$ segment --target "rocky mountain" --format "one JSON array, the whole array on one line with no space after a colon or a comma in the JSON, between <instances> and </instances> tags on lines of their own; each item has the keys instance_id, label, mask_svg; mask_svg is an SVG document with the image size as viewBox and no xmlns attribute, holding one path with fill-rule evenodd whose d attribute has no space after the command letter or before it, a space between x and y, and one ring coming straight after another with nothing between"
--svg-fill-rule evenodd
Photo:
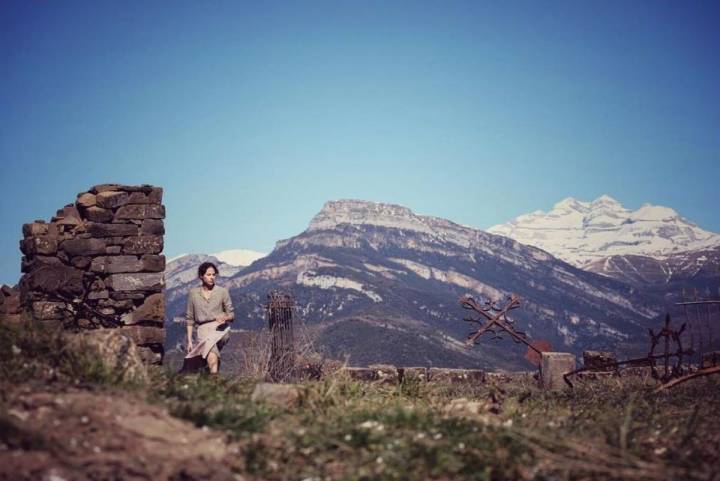
<instances>
[{"instance_id":1,"label":"rocky mountain","mask_svg":"<svg viewBox=\"0 0 720 481\"><path fill-rule=\"evenodd\" d=\"M197 269L200 263L208 261L215 263L218 267L221 277L229 278L256 260L261 258L267 255L255 251L240 249L236 249L210 254L184 254L175 257L169 260L166 267L166 287L169 289L195 281L197 277Z\"/></svg>"},{"instance_id":2,"label":"rocky mountain","mask_svg":"<svg viewBox=\"0 0 720 481\"><path fill-rule=\"evenodd\" d=\"M236 311L236 327L257 330L265 325L264 303L267 292L277 288L293 294L297 303L296 319L315 333L319 344L333 357L349 356L349 364L360 365L381 362L409 365L455 366L509 369L526 368L523 346L514 344L507 337L501 342L483 339L477 347L468 350L462 343L472 327L461 320L467 315L457 301L460 296L469 294L479 300L501 300L512 292L522 297L522 307L511 312L518 329L526 332L531 339L548 339L556 349L580 352L586 348L639 352L646 349L646 327L654 323L662 308L649 299L640 297L627 285L574 267L543 251L508 238L455 224L448 220L418 215L403 206L351 200L327 202L303 233L278 243L272 252L220 283L230 289ZM168 288L168 314L180 315L184 305L183 284ZM169 345L182 341L182 325L169 325Z\"/></svg>"},{"instance_id":3,"label":"rocky mountain","mask_svg":"<svg viewBox=\"0 0 720 481\"><path fill-rule=\"evenodd\" d=\"M604 195L591 202L584 202L571 198L559 202L549 212L537 211L519 217L507 223L490 227L488 232L509 237L525 244L540 248L577 267L637 285L650 286L687 285L712 283L720 271L720 234L705 231L670 208L646 204L634 211L627 209L611 197Z\"/></svg>"}]
</instances>

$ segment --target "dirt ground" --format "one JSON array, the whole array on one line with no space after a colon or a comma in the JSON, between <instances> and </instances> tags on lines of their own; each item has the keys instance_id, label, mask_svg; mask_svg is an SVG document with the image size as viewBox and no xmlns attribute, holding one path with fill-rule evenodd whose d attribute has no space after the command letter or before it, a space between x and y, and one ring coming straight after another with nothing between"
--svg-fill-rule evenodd
<instances>
[{"instance_id":1,"label":"dirt ground","mask_svg":"<svg viewBox=\"0 0 720 481\"><path fill-rule=\"evenodd\" d=\"M189 423L170 416L163 408L139 402L122 393L112 394L75 389L50 390L5 385L3 389L5 412L0 412L0 427L4 432L5 443L0 443L0 480L16 481L125 480L212 480L223 481L248 479L232 473L242 469L238 448L216 432L195 427Z\"/></svg>"}]
</instances>

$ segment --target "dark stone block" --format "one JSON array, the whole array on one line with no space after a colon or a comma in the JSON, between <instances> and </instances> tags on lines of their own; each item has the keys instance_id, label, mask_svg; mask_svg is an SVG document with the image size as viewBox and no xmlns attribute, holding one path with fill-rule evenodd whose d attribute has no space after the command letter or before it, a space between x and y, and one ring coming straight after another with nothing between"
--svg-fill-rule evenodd
<instances>
[{"instance_id":1,"label":"dark stone block","mask_svg":"<svg viewBox=\"0 0 720 481\"><path fill-rule=\"evenodd\" d=\"M152 190L148 193L148 197L151 203L156 204L162 204L163 190L161 187L155 187L151 189Z\"/></svg>"},{"instance_id":2,"label":"dark stone block","mask_svg":"<svg viewBox=\"0 0 720 481\"><path fill-rule=\"evenodd\" d=\"M101 239L73 239L64 241L60 244L60 248L72 257L73 256L88 256L104 254L107 246L105 241Z\"/></svg>"},{"instance_id":3,"label":"dark stone block","mask_svg":"<svg viewBox=\"0 0 720 481\"><path fill-rule=\"evenodd\" d=\"M138 236L134 237L126 238L123 244L123 254L159 254L163 249L163 236Z\"/></svg>"},{"instance_id":4,"label":"dark stone block","mask_svg":"<svg viewBox=\"0 0 720 481\"><path fill-rule=\"evenodd\" d=\"M51 255L56 253L58 248L58 243L57 238L48 235L38 236L29 237L19 242L21 250L24 254L29 256L41 254L42 255Z\"/></svg>"},{"instance_id":5,"label":"dark stone block","mask_svg":"<svg viewBox=\"0 0 720 481\"><path fill-rule=\"evenodd\" d=\"M119 208L115 213L114 220L145 219L163 219L165 216L165 208L163 205L153 204L134 204L132 205L126 205Z\"/></svg>"},{"instance_id":6,"label":"dark stone block","mask_svg":"<svg viewBox=\"0 0 720 481\"><path fill-rule=\"evenodd\" d=\"M143 264L143 271L154 272L164 272L166 265L166 260L164 255L143 255L141 260Z\"/></svg>"},{"instance_id":7,"label":"dark stone block","mask_svg":"<svg viewBox=\"0 0 720 481\"><path fill-rule=\"evenodd\" d=\"M71 265L79 269L83 269L83 270L87 269L90 265L91 261L90 257L83 256L80 256L76 257L72 257L70 260Z\"/></svg>"},{"instance_id":8,"label":"dark stone block","mask_svg":"<svg viewBox=\"0 0 720 481\"><path fill-rule=\"evenodd\" d=\"M161 289L164 284L163 273L129 273L127 274L114 274L109 276L106 280L106 285L115 291L137 291Z\"/></svg>"},{"instance_id":9,"label":"dark stone block","mask_svg":"<svg viewBox=\"0 0 720 481\"><path fill-rule=\"evenodd\" d=\"M107 290L101 290L97 291L92 291L88 294L87 299L90 300L94 300L105 299L109 298L109 291Z\"/></svg>"},{"instance_id":10,"label":"dark stone block","mask_svg":"<svg viewBox=\"0 0 720 481\"><path fill-rule=\"evenodd\" d=\"M617 359L614 353L610 352L594 351L588 351L583 351L583 361L584 367L590 370L601 371L611 371L617 369Z\"/></svg>"},{"instance_id":11,"label":"dark stone block","mask_svg":"<svg viewBox=\"0 0 720 481\"><path fill-rule=\"evenodd\" d=\"M81 208L88 208L93 207L97 205L96 195L88 192L83 193L77 195L76 205Z\"/></svg>"},{"instance_id":12,"label":"dark stone block","mask_svg":"<svg viewBox=\"0 0 720 481\"><path fill-rule=\"evenodd\" d=\"M142 221L141 233L147 235L164 235L165 233L164 224L162 220L154 219L146 219Z\"/></svg>"},{"instance_id":13,"label":"dark stone block","mask_svg":"<svg viewBox=\"0 0 720 481\"><path fill-rule=\"evenodd\" d=\"M57 212L57 216L53 219L53 223L59 225L63 225L73 227L80 225L83 223L79 212L75 205L70 204Z\"/></svg>"},{"instance_id":14,"label":"dark stone block","mask_svg":"<svg viewBox=\"0 0 720 481\"><path fill-rule=\"evenodd\" d=\"M146 321L159 321L161 324L165 318L165 302L164 295L159 293L149 296L144 303L135 310L122 316L122 322L127 325L134 324Z\"/></svg>"},{"instance_id":15,"label":"dark stone block","mask_svg":"<svg viewBox=\"0 0 720 481\"><path fill-rule=\"evenodd\" d=\"M83 292L84 288L83 283L83 271L64 265L50 265L44 264L36 267L22 278L21 283L23 291L27 292L32 291L40 291L48 294L59 293L69 295L79 294Z\"/></svg>"},{"instance_id":16,"label":"dark stone block","mask_svg":"<svg viewBox=\"0 0 720 481\"><path fill-rule=\"evenodd\" d=\"M92 272L105 273L133 273L143 270L143 262L135 256L104 256L93 258L90 269Z\"/></svg>"},{"instance_id":17,"label":"dark stone block","mask_svg":"<svg viewBox=\"0 0 720 481\"><path fill-rule=\"evenodd\" d=\"M128 204L150 204L151 202L148 194L141 192L134 192L130 194Z\"/></svg>"},{"instance_id":18,"label":"dark stone block","mask_svg":"<svg viewBox=\"0 0 720 481\"><path fill-rule=\"evenodd\" d=\"M28 237L46 235L48 234L48 224L39 222L35 222L31 223L23 224L22 231L24 237Z\"/></svg>"},{"instance_id":19,"label":"dark stone block","mask_svg":"<svg viewBox=\"0 0 720 481\"><path fill-rule=\"evenodd\" d=\"M124 291L115 291L110 293L110 298L117 300L124 300L128 299L133 300L140 300L145 298L146 294L142 292Z\"/></svg>"},{"instance_id":20,"label":"dark stone block","mask_svg":"<svg viewBox=\"0 0 720 481\"><path fill-rule=\"evenodd\" d=\"M0 304L0 313L5 314L19 314L21 305L20 300L20 295L18 291L10 290L12 291L8 293L3 290L0 298L2 301ZM4 288L8 286L3 286Z\"/></svg>"},{"instance_id":21,"label":"dark stone block","mask_svg":"<svg viewBox=\"0 0 720 481\"><path fill-rule=\"evenodd\" d=\"M92 222L97 222L101 223L106 222L111 222L113 218L113 214L112 210L104 209L96 206L83 209L83 217L88 220Z\"/></svg>"},{"instance_id":22,"label":"dark stone block","mask_svg":"<svg viewBox=\"0 0 720 481\"><path fill-rule=\"evenodd\" d=\"M347 367L343 369L349 376L352 380L372 381L377 380L377 372L373 369L368 368L352 367Z\"/></svg>"},{"instance_id":23,"label":"dark stone block","mask_svg":"<svg viewBox=\"0 0 720 481\"><path fill-rule=\"evenodd\" d=\"M97 205L102 208L109 209L114 209L124 205L128 203L129 199L129 195L127 192L119 191L105 191L97 194L96 199Z\"/></svg>"},{"instance_id":24,"label":"dark stone block","mask_svg":"<svg viewBox=\"0 0 720 481\"><path fill-rule=\"evenodd\" d=\"M139 230L138 226L131 224L95 223L91 223L87 225L87 230L93 238L97 238L131 236L136 236L139 234Z\"/></svg>"}]
</instances>

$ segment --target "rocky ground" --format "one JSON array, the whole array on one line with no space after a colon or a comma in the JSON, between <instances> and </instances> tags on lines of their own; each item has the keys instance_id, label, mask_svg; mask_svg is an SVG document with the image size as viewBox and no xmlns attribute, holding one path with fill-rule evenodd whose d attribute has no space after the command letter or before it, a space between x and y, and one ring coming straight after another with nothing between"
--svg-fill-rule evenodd
<instances>
[{"instance_id":1,"label":"rocky ground","mask_svg":"<svg viewBox=\"0 0 720 481\"><path fill-rule=\"evenodd\" d=\"M0 325L0 480L336 480L560 479L575 480L716 480L720 447L720 420L715 413L720 397L720 381L715 375L697 379L658 393L656 381L646 377L608 377L576 383L575 390L555 393L540 390L533 379L511 380L497 378L490 382L427 382L419 377L405 376L401 384L383 379L368 382L351 379L344 370L329 374L320 381L306 381L294 386L262 385L257 379L175 375L155 367L141 374L132 359L139 355L118 340L103 341L103 346L116 345L124 357L124 363L97 363L97 349L86 335L82 350L65 336L9 330Z\"/></svg>"},{"instance_id":2,"label":"rocky ground","mask_svg":"<svg viewBox=\"0 0 720 481\"><path fill-rule=\"evenodd\" d=\"M100 479L145 480L238 480L233 471L238 471L238 447L226 441L224 433L195 427L190 423L171 416L164 408L148 404L122 392L96 392L70 387L58 387L39 389L25 385L20 387L5 386L4 448L0 453L0 479L15 480L95 480Z\"/></svg>"}]
</instances>

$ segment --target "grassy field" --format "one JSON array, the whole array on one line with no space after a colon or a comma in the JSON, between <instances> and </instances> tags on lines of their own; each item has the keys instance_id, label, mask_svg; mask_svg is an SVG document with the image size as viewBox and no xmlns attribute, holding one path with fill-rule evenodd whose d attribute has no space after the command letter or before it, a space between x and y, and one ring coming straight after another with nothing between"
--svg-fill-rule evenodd
<instances>
[{"instance_id":1,"label":"grassy field","mask_svg":"<svg viewBox=\"0 0 720 481\"><path fill-rule=\"evenodd\" d=\"M532 382L495 384L430 384L411 377L399 386L352 381L341 370L320 381L300 383L302 395L294 406L283 408L250 401L257 379L175 375L158 368L151 371L150 381L124 383L93 360L65 353L60 345L44 339L37 347L4 331L0 337L1 382L7 390L28 382L95 390L111 394L120 390L143 402L165 406L171 415L226 434L227 442L238 447L233 469L245 479L350 480L404 480L451 479L494 480L517 479L587 480L591 479L704 480L718 479L720 448L720 420L716 412L720 404L719 376L698 379L656 394L656 381L635 377L619 377L577 383L574 390L557 393L542 392ZM12 354L18 351L37 350L31 361Z\"/></svg>"}]
</instances>

